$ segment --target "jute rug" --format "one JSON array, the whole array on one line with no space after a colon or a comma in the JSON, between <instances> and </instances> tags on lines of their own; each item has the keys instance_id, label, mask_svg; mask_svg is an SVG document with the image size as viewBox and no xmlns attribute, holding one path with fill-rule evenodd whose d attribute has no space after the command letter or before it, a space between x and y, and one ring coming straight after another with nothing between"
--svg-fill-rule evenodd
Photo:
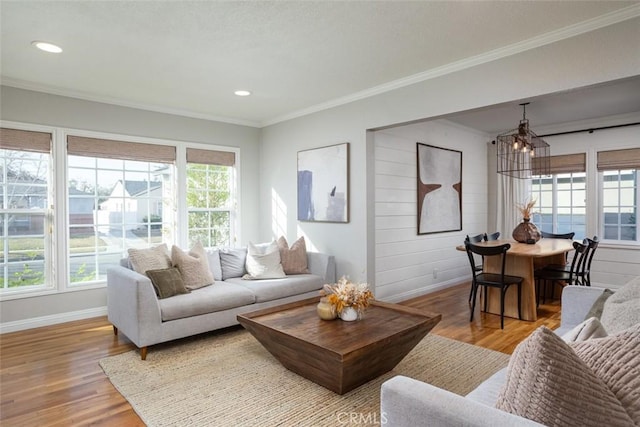
<instances>
[{"instance_id":1,"label":"jute rug","mask_svg":"<svg viewBox=\"0 0 640 427\"><path fill-rule=\"evenodd\" d=\"M405 375L462 395L467 394L485 379L508 363L508 355L433 335L425 337L394 370L342 396L336 394L287 370L247 332L241 329L218 333L151 347L146 361L141 361L137 350L102 359L100 365L118 391L123 395L146 424L152 426L331 426L343 425L355 413L360 425L379 425L380 386L386 380L396 375Z\"/></svg>"}]
</instances>

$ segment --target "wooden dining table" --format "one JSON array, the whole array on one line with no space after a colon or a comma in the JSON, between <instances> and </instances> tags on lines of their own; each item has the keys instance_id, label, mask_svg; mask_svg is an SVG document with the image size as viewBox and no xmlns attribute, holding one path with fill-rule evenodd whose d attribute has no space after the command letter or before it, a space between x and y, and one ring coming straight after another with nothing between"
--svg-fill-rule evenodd
<instances>
[{"instance_id":1,"label":"wooden dining table","mask_svg":"<svg viewBox=\"0 0 640 427\"><path fill-rule=\"evenodd\" d=\"M573 250L573 240L567 239L542 238L534 244L519 243L514 240L504 239L475 243L480 246L498 246L509 242L511 246L506 255L505 274L524 278L522 285L522 304L521 308L523 320L533 321L537 320L536 291L535 286L534 271L549 264L564 264L566 260L566 254ZM505 296L505 306L504 315L518 319L517 294L517 287L510 286ZM488 292L483 294L483 298L488 298L487 312L500 315L500 291L496 288L488 288ZM490 273L500 273L501 267L501 256L490 256L483 259L483 271ZM466 252L464 245L460 245L455 249ZM479 306L484 307L483 299Z\"/></svg>"}]
</instances>

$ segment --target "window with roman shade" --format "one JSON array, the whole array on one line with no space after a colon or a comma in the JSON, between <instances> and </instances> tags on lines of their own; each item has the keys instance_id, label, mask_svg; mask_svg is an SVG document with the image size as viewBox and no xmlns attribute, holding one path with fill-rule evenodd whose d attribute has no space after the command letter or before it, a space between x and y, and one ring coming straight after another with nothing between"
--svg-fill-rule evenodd
<instances>
[{"instance_id":1,"label":"window with roman shade","mask_svg":"<svg viewBox=\"0 0 640 427\"><path fill-rule=\"evenodd\" d=\"M638 182L640 167L640 148L623 149L597 152L597 167L599 178L600 202L600 233L604 240L615 241L622 243L640 243L638 212L640 196L640 190Z\"/></svg>"},{"instance_id":2,"label":"window with roman shade","mask_svg":"<svg viewBox=\"0 0 640 427\"><path fill-rule=\"evenodd\" d=\"M172 244L175 240L176 218L176 204L175 174L176 146L67 135L68 213L68 278L71 285L83 284L106 279L106 265L117 263L127 249L153 246L162 243Z\"/></svg>"},{"instance_id":3,"label":"window with roman shade","mask_svg":"<svg viewBox=\"0 0 640 427\"><path fill-rule=\"evenodd\" d=\"M575 231L575 239L581 239L586 237L586 153L581 153L551 156L550 161L549 176L535 175L535 158L533 161L534 175L532 179L531 194L537 201L534 214L532 220L540 230L552 233L561 234Z\"/></svg>"},{"instance_id":4,"label":"window with roman shade","mask_svg":"<svg viewBox=\"0 0 640 427\"><path fill-rule=\"evenodd\" d=\"M231 244L234 237L235 211L235 153L227 151L187 148L186 152L187 168L187 187L186 191L188 223L188 238L190 245L199 240L205 247L226 246Z\"/></svg>"},{"instance_id":5,"label":"window with roman shade","mask_svg":"<svg viewBox=\"0 0 640 427\"><path fill-rule=\"evenodd\" d=\"M52 246L52 226L53 216L51 208L51 157L52 137L51 133L1 127L0 132L0 239L2 255L0 262L0 292L5 294L53 287L51 262Z\"/></svg>"}]
</instances>

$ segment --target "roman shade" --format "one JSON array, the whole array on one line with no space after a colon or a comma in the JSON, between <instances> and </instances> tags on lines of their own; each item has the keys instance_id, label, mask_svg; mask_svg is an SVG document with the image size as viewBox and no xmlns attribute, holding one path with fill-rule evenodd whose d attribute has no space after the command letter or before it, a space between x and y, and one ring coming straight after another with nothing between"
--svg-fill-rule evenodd
<instances>
[{"instance_id":1,"label":"roman shade","mask_svg":"<svg viewBox=\"0 0 640 427\"><path fill-rule=\"evenodd\" d=\"M640 148L634 148L630 149L626 149L597 152L597 167L598 171L618 170L625 169L640 169Z\"/></svg>"},{"instance_id":2,"label":"roman shade","mask_svg":"<svg viewBox=\"0 0 640 427\"><path fill-rule=\"evenodd\" d=\"M586 172L586 153L579 153L577 154L562 155L554 156L550 156L549 174L571 173L576 172ZM537 158L532 158L532 175L541 175L543 174L541 169Z\"/></svg>"},{"instance_id":3,"label":"roman shade","mask_svg":"<svg viewBox=\"0 0 640 427\"><path fill-rule=\"evenodd\" d=\"M193 163L224 166L235 166L235 153L231 152L214 150L187 148L187 163Z\"/></svg>"},{"instance_id":4,"label":"roman shade","mask_svg":"<svg viewBox=\"0 0 640 427\"><path fill-rule=\"evenodd\" d=\"M42 153L50 153L51 149L51 141L52 137L50 133L4 128L0 128L0 148L5 149L26 151Z\"/></svg>"},{"instance_id":5,"label":"roman shade","mask_svg":"<svg viewBox=\"0 0 640 427\"><path fill-rule=\"evenodd\" d=\"M128 142L97 138L82 137L69 135L67 138L67 146L68 154L71 155L138 161L144 161L162 163L174 163L176 159L176 148L173 146L154 144Z\"/></svg>"}]
</instances>

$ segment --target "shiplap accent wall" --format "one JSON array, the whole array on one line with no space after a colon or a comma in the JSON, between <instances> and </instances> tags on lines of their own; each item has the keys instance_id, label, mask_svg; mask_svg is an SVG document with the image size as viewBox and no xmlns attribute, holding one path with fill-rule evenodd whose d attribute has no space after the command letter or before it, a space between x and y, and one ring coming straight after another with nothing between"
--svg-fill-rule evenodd
<instances>
[{"instance_id":1,"label":"shiplap accent wall","mask_svg":"<svg viewBox=\"0 0 640 427\"><path fill-rule=\"evenodd\" d=\"M374 136L375 178L375 293L377 298L389 301L399 301L462 282L470 278L469 264L465 253L455 250L456 245L463 243L464 235L485 232L487 221L487 136L455 125L445 120L438 120L377 131ZM462 151L463 155L462 202L463 231L417 235L417 165L416 142Z\"/></svg>"}]
</instances>

